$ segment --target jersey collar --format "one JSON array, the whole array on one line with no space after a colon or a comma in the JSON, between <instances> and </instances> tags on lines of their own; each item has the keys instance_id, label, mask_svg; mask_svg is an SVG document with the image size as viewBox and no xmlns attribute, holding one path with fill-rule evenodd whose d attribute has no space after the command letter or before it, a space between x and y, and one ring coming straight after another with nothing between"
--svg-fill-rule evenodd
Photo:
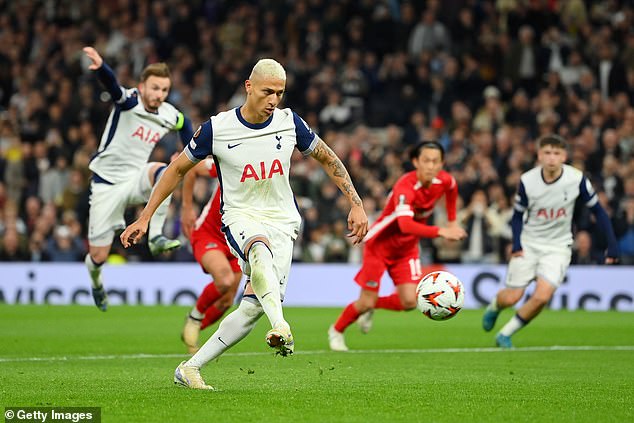
<instances>
[{"instance_id":1,"label":"jersey collar","mask_svg":"<svg viewBox=\"0 0 634 423\"><path fill-rule=\"evenodd\" d=\"M239 121L245 126L251 129L262 129L268 126L272 121L274 113L272 113L270 117L265 121L261 123L254 124L249 122L245 120L240 111L240 107L236 107L238 108L235 108L236 115Z\"/></svg>"}]
</instances>

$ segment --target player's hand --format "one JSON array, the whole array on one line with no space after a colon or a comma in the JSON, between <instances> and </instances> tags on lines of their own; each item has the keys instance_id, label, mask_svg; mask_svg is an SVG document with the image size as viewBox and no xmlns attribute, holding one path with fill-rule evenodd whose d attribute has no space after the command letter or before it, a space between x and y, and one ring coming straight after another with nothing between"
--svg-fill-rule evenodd
<instances>
[{"instance_id":1,"label":"player's hand","mask_svg":"<svg viewBox=\"0 0 634 423\"><path fill-rule=\"evenodd\" d=\"M131 224L124 230L120 236L121 242L124 248L127 248L138 243L140 241L147 231L148 225L148 221L139 219Z\"/></svg>"},{"instance_id":2,"label":"player's hand","mask_svg":"<svg viewBox=\"0 0 634 423\"><path fill-rule=\"evenodd\" d=\"M102 65L103 63L103 59L99 54L95 48L91 47L84 47L83 50L86 55L92 62L92 63L89 67L89 69L94 71L95 70L99 69Z\"/></svg>"},{"instance_id":3,"label":"player's hand","mask_svg":"<svg viewBox=\"0 0 634 423\"><path fill-rule=\"evenodd\" d=\"M605 264L611 265L609 264L616 264L618 260L618 258L612 257L606 257L605 260Z\"/></svg>"},{"instance_id":4,"label":"player's hand","mask_svg":"<svg viewBox=\"0 0 634 423\"><path fill-rule=\"evenodd\" d=\"M523 250L519 250L511 253L511 257L524 257Z\"/></svg>"},{"instance_id":5,"label":"player's hand","mask_svg":"<svg viewBox=\"0 0 634 423\"><path fill-rule=\"evenodd\" d=\"M196 219L196 213L192 207L182 207L181 212L181 226L183 234L189 239L191 237L191 233L193 229Z\"/></svg>"},{"instance_id":6,"label":"player's hand","mask_svg":"<svg viewBox=\"0 0 634 423\"><path fill-rule=\"evenodd\" d=\"M458 226L448 226L450 227L440 228L438 234L442 237L448 240L452 241L456 241L461 240L467 237L466 231L462 228Z\"/></svg>"},{"instance_id":7,"label":"player's hand","mask_svg":"<svg viewBox=\"0 0 634 423\"><path fill-rule=\"evenodd\" d=\"M347 219L348 223L348 228L350 232L347 236L352 239L353 244L359 244L364 238L367 233L368 229L368 219L364 210L362 206L354 205L351 209Z\"/></svg>"}]
</instances>

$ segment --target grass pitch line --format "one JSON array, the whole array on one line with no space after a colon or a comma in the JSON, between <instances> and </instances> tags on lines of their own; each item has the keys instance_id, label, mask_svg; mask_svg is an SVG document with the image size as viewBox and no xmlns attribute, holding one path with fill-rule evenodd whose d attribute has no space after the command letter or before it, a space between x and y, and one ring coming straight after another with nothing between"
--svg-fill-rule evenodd
<instances>
[{"instance_id":1,"label":"grass pitch line","mask_svg":"<svg viewBox=\"0 0 634 423\"><path fill-rule=\"evenodd\" d=\"M634 346L537 346L533 347L521 347L510 350L506 350L495 347L479 348L455 348L433 349L397 349L363 350L351 350L345 353L334 353L337 354L392 354L396 353L417 354L442 353L498 353L521 352L556 352L561 351L565 352L578 351L634 351ZM0 363L23 362L40 362L73 361L114 360L144 359L183 358L190 357L185 354L145 354L140 354L102 355L80 356L27 357L0 357ZM239 352L237 353L228 353L222 355L224 356L258 356L271 355L271 352ZM333 353L331 350L310 350L308 351L299 351L294 354L300 355L309 355Z\"/></svg>"}]
</instances>

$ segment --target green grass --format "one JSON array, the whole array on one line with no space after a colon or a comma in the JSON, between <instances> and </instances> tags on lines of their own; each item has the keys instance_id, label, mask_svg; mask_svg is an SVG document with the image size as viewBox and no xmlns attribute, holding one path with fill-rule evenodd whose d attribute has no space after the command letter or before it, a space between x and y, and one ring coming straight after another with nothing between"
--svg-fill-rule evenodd
<instances>
[{"instance_id":1,"label":"green grass","mask_svg":"<svg viewBox=\"0 0 634 423\"><path fill-rule=\"evenodd\" d=\"M416 313L376 312L373 332L362 336L355 325L347 331L347 342L353 353L327 352L326 329L341 310L287 308L286 317L293 324L297 354L287 359L271 355L264 343L267 321L263 318L251 335L219 359L203 369L203 377L218 390L214 392L193 391L173 386L173 369L185 356L178 336L186 309L182 307L113 307L105 314L91 307L27 306L0 306L0 406L99 406L104 422L248 422L270 420L297 422L490 422L631 421L634 411L634 314L611 312L545 312L515 337L516 351L491 350L493 336L480 330L481 311L463 310L453 321L433 322ZM535 348L557 346L603 346L590 350ZM501 324L512 315L508 311L501 318ZM613 346L630 346L619 350Z\"/></svg>"}]
</instances>

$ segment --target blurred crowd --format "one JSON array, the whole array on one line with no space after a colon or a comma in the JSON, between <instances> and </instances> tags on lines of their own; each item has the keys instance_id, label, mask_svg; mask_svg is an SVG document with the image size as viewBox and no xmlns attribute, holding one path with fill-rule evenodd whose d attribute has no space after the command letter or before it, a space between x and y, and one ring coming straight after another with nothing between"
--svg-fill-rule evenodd
<instances>
[{"instance_id":1,"label":"blurred crowd","mask_svg":"<svg viewBox=\"0 0 634 423\"><path fill-rule=\"evenodd\" d=\"M379 215L391 186L409 167L407 149L421 139L438 139L446 149L446 167L458 181L460 193L458 218L471 236L460 243L422 240L422 262L503 263L508 259L513 198L521 173L534 166L537 137L555 131L570 141L569 162L589 175L615 227L623 263L634 264L634 6L631 1L600 0L250 0L115 0L92 2L76 0L0 0L0 261L80 261L85 254L90 172L87 166L98 145L112 104L88 67L81 47L91 44L106 58L123 86L134 87L141 70L149 63L165 60L173 73L169 100L187 114L195 126L217 112L243 104L243 84L257 58L274 57L286 67L288 78L285 105L296 110L344 161L372 219ZM314 160L295 155L291 179L304 219L303 231L296 245L295 260L310 262L355 262L361 253L345 239L348 205ZM582 264L600 263L606 242L589 213L579 206L573 261ZM169 162L171 155L183 148L175 136L168 136L154 151L152 160ZM116 241L113 260L152 260L145 246L124 251ZM181 237L179 224L180 194L177 190L165 230L168 236ZM197 204L203 206L215 182L199 178L194 189ZM193 260L187 247L159 260ZM440 207L431 220L444 225L445 215ZM138 210L130 210L127 217L133 219Z\"/></svg>"}]
</instances>

